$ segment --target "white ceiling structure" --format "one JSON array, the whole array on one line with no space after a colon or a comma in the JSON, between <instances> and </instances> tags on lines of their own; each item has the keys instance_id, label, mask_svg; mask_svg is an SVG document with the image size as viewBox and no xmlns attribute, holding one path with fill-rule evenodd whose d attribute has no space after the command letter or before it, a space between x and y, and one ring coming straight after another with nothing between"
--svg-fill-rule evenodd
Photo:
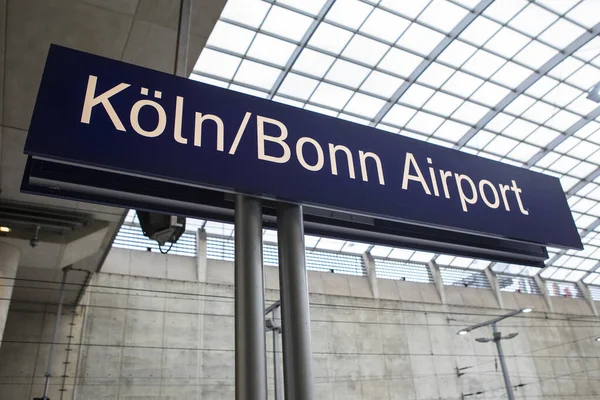
<instances>
[{"instance_id":1,"label":"white ceiling structure","mask_svg":"<svg viewBox=\"0 0 600 400\"><path fill-rule=\"evenodd\" d=\"M600 284L600 104L587 98L600 78L600 1L594 0L334 0L229 0L195 66L192 79L351 121L558 177L563 187L585 247L584 251L549 249L550 257L544 270L452 256L311 237L307 246L345 252L369 251L376 256L411 261L426 262L433 259L437 264L531 276L539 273L546 279ZM219 234L233 235L232 225L208 222L205 228ZM275 241L274 232L265 230L265 241Z\"/></svg>"}]
</instances>

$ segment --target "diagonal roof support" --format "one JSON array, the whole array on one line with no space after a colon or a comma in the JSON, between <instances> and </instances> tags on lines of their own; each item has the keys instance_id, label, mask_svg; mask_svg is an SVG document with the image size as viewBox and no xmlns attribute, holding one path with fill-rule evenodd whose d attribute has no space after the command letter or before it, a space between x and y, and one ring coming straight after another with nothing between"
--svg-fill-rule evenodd
<instances>
[{"instance_id":1,"label":"diagonal roof support","mask_svg":"<svg viewBox=\"0 0 600 400\"><path fill-rule=\"evenodd\" d=\"M485 126L519 96L523 93L543 76L595 37L600 33L600 22L576 39L562 51L548 61L518 86L514 91L510 93L504 98L472 127L458 142L454 148L461 148L470 140Z\"/></svg>"},{"instance_id":2,"label":"diagonal roof support","mask_svg":"<svg viewBox=\"0 0 600 400\"><path fill-rule=\"evenodd\" d=\"M267 97L270 101L274 97L281 86L285 78L303 50L314 34L316 30L334 4L336 0L328 0L321 9L319 13L302 38L299 44L290 57L281 73L279 75Z\"/></svg>"},{"instance_id":3,"label":"diagonal roof support","mask_svg":"<svg viewBox=\"0 0 600 400\"><path fill-rule=\"evenodd\" d=\"M379 124L385 116L411 86L420 76L455 39L489 6L493 3L493 0L482 0L476 7L455 26L452 30L430 53L409 76L408 78L392 96L377 114L370 125L375 126Z\"/></svg>"}]
</instances>

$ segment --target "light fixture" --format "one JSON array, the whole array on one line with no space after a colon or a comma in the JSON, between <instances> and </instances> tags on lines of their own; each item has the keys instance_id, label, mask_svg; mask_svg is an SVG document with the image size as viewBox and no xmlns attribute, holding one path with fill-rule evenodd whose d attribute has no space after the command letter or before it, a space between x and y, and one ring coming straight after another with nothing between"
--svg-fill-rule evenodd
<instances>
[{"instance_id":1,"label":"light fixture","mask_svg":"<svg viewBox=\"0 0 600 400\"><path fill-rule=\"evenodd\" d=\"M526 308L522 309L522 312L525 313L529 313L533 311L533 309L531 308Z\"/></svg>"},{"instance_id":2,"label":"light fixture","mask_svg":"<svg viewBox=\"0 0 600 400\"><path fill-rule=\"evenodd\" d=\"M468 334L468 331L466 330L462 330L458 332L458 335L464 335Z\"/></svg>"},{"instance_id":3,"label":"light fixture","mask_svg":"<svg viewBox=\"0 0 600 400\"><path fill-rule=\"evenodd\" d=\"M0 232L7 233L11 232L11 228L6 226L0 226Z\"/></svg>"},{"instance_id":4,"label":"light fixture","mask_svg":"<svg viewBox=\"0 0 600 400\"><path fill-rule=\"evenodd\" d=\"M595 341L600 342L600 336L596 338Z\"/></svg>"}]
</instances>

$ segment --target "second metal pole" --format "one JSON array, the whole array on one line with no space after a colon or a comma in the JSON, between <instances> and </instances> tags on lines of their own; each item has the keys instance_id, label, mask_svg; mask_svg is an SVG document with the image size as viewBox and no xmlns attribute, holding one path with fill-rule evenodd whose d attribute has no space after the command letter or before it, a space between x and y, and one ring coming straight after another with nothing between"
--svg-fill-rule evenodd
<instances>
[{"instance_id":1,"label":"second metal pole","mask_svg":"<svg viewBox=\"0 0 600 400\"><path fill-rule=\"evenodd\" d=\"M506 387L507 395L508 400L515 400L512 386L508 372L502 347L501 342L501 335L498 331L495 323L492 324L493 334L494 341L496 345L501 368L503 374L504 382Z\"/></svg>"},{"instance_id":2,"label":"second metal pole","mask_svg":"<svg viewBox=\"0 0 600 400\"><path fill-rule=\"evenodd\" d=\"M235 209L235 372L236 400L267 400L267 374L264 306L264 284L262 258L262 224L261 203L258 199L237 194Z\"/></svg>"},{"instance_id":3,"label":"second metal pole","mask_svg":"<svg viewBox=\"0 0 600 400\"><path fill-rule=\"evenodd\" d=\"M316 400L313 378L310 318L307 278L305 262L304 236L302 206L280 203L277 206L277 218L281 307L282 317L282 329L285 396L285 400Z\"/></svg>"}]
</instances>

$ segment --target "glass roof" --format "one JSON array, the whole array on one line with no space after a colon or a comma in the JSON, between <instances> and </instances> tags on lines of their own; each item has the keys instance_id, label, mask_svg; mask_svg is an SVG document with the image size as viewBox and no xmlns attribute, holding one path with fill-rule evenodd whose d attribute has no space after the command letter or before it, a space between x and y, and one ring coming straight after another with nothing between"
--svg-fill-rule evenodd
<instances>
[{"instance_id":1,"label":"glass roof","mask_svg":"<svg viewBox=\"0 0 600 400\"><path fill-rule=\"evenodd\" d=\"M307 246L337 251L361 252L367 250L377 256L409 261L426 262L433 259L442 265L530 276L540 273L546 279L600 283L600 235L600 105L586 97L600 79L600 3L594 0L410 0L229 0L194 68L191 78L200 81L381 129L558 177L562 184L585 247L583 251L548 249L551 257L545 270L472 259L317 238L307 238ZM207 222L205 228L217 234L233 235L233 226ZM265 230L265 241L275 241L274 232Z\"/></svg>"}]
</instances>

